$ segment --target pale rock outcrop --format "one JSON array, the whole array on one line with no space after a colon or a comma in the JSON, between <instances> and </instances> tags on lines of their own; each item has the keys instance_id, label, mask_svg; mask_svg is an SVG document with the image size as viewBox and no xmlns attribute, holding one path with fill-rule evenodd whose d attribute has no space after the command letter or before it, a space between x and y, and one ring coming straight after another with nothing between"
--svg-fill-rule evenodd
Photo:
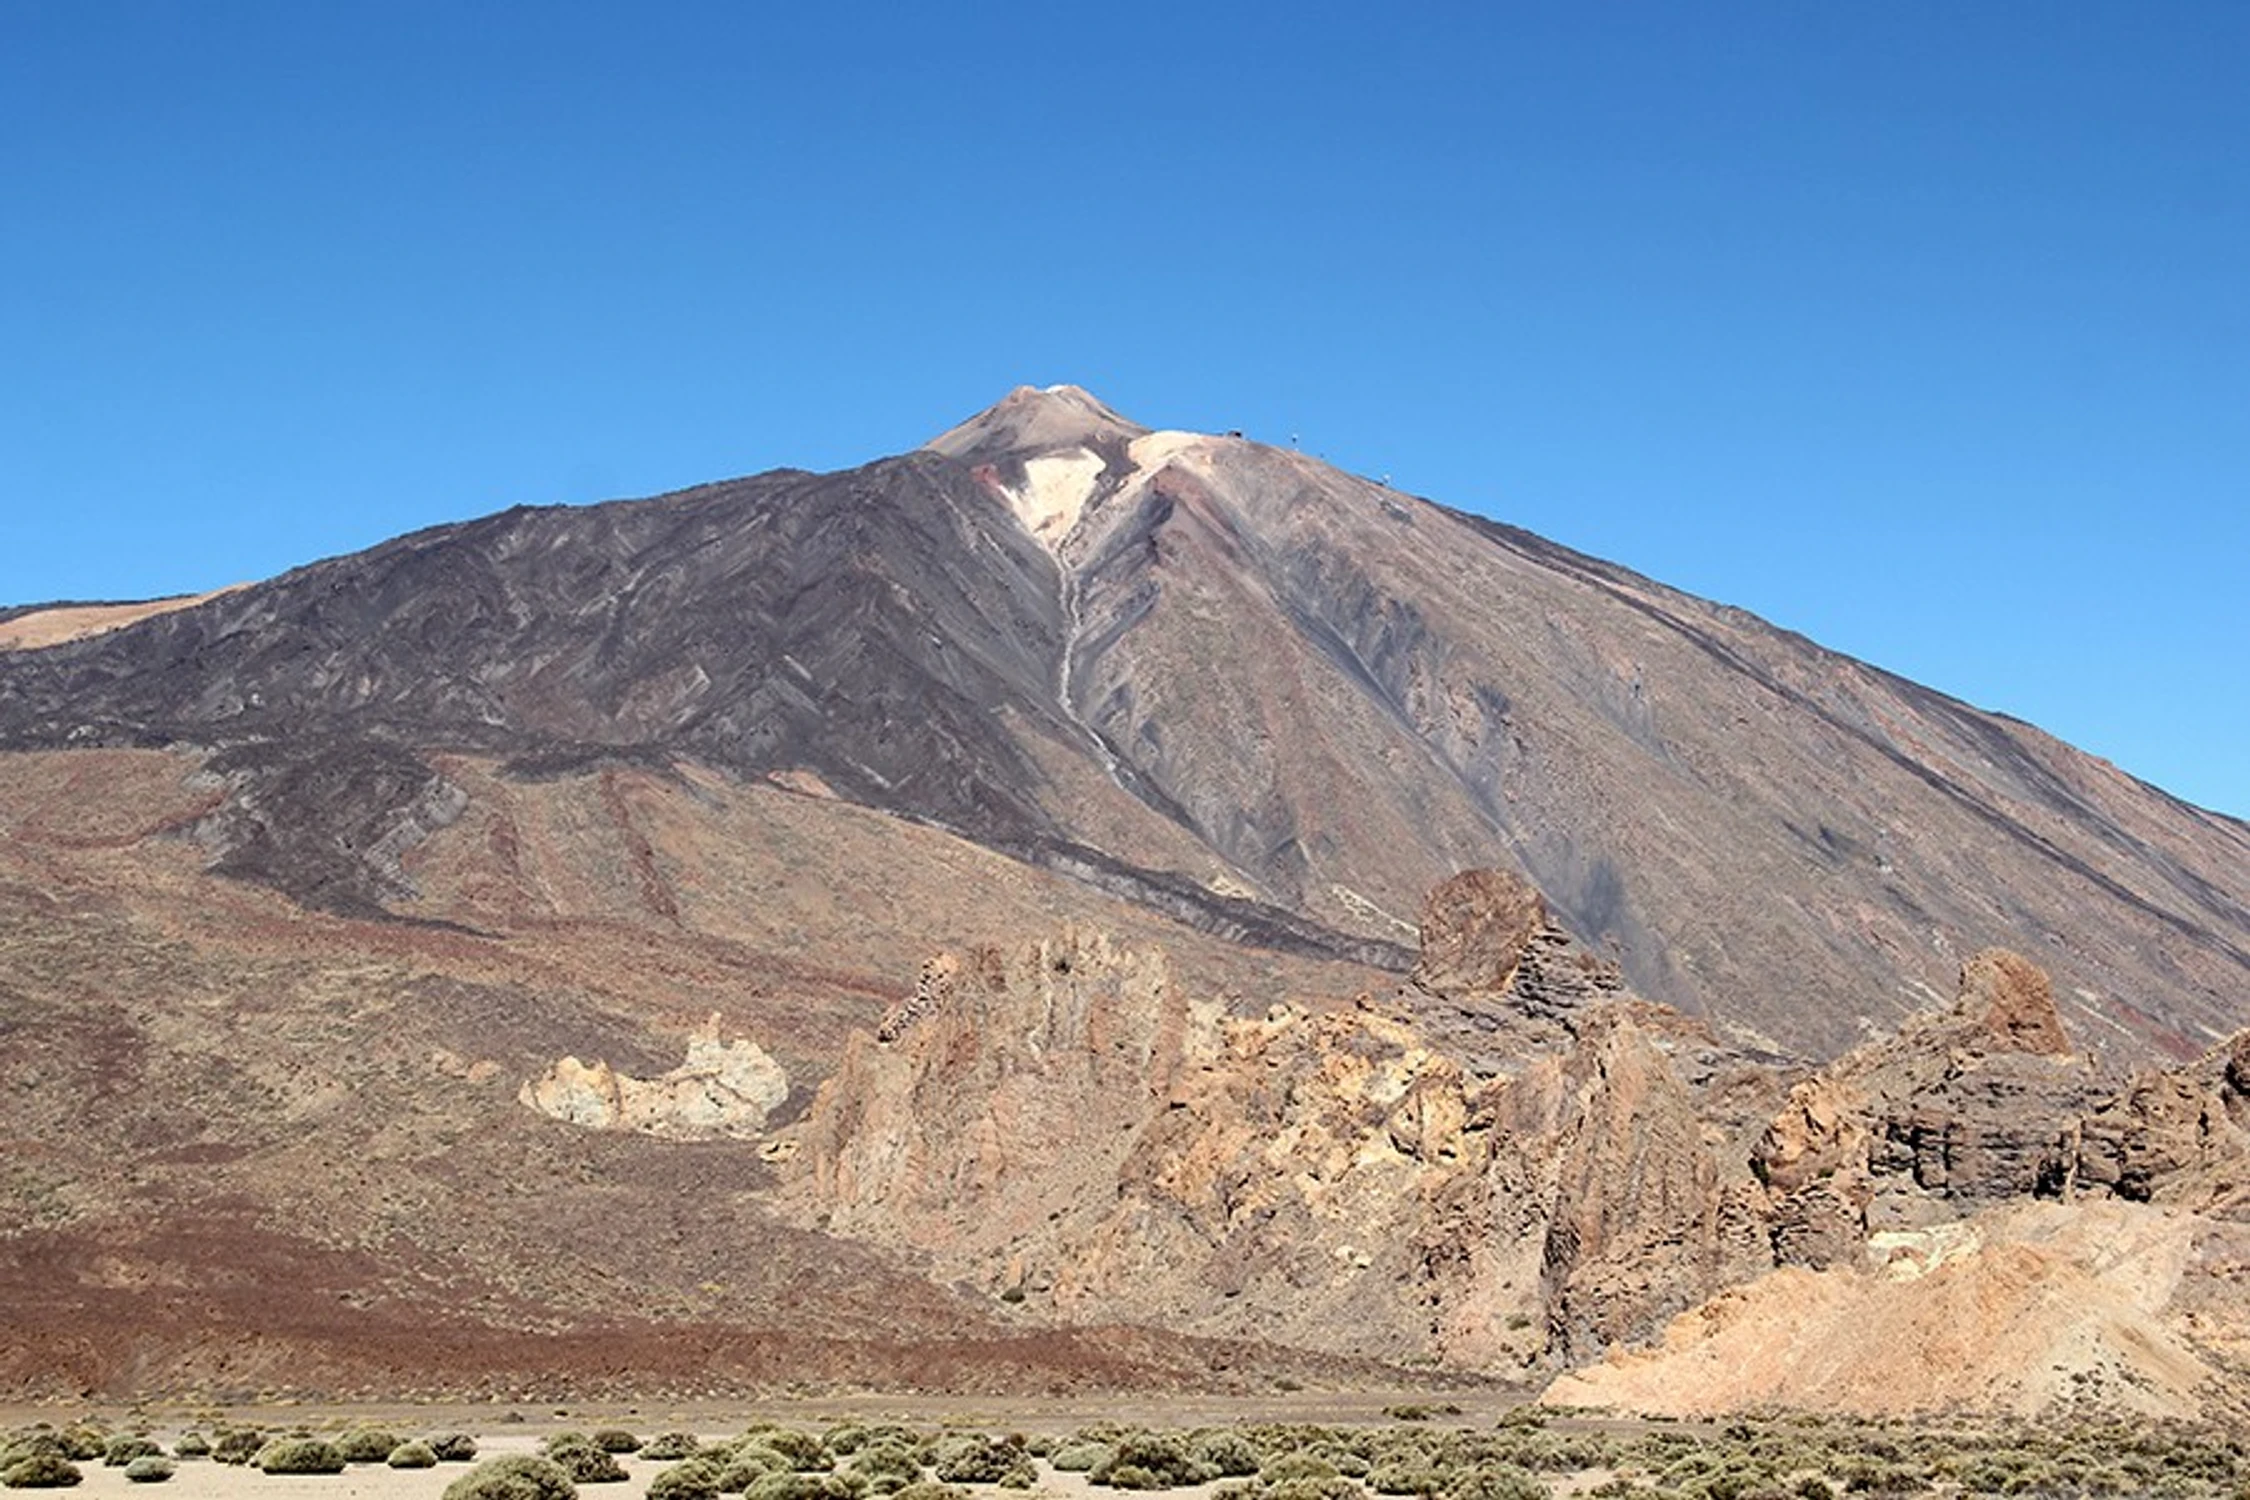
<instances>
[{"instance_id":1,"label":"pale rock outcrop","mask_svg":"<svg viewBox=\"0 0 2250 1500\"><path fill-rule=\"evenodd\" d=\"M790 1086L785 1070L749 1038L722 1040L717 1015L690 1039L684 1064L658 1077L643 1080L616 1072L605 1060L588 1065L566 1056L541 1078L525 1082L517 1096L522 1104L572 1124L598 1130L627 1130L673 1139L753 1138L763 1134L769 1115L786 1100Z\"/></svg>"}]
</instances>

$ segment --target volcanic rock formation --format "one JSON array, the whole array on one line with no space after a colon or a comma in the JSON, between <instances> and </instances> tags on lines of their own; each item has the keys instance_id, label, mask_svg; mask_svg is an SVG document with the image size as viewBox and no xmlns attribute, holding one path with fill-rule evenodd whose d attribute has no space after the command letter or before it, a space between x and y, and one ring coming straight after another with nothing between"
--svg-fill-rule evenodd
<instances>
[{"instance_id":1,"label":"volcanic rock formation","mask_svg":"<svg viewBox=\"0 0 2250 1500\"><path fill-rule=\"evenodd\" d=\"M0 1389L308 1383L496 1389L517 1372L754 1384L772 1375L938 1383L1198 1382L1436 1358L1458 1372L1546 1370L1593 1356L1763 1269L1862 1275L1882 1235L1942 1237L2020 1200L2234 1222L2249 1053L2222 1050L2250 985L2250 828L2182 804L2046 737L1607 564L1250 440L1146 429L1070 387L1020 391L917 451L832 475L783 470L627 504L507 510L207 597L83 616L9 610L0 681L0 1092L11 1101L0 1191ZM2225 1278L2182 1276L2204 1331L2230 1325ZM677 1060L708 1015L760 1050ZM1972 964L1962 1008L1929 1017L1988 942L2024 956Z\"/></svg>"},{"instance_id":2,"label":"volcanic rock formation","mask_svg":"<svg viewBox=\"0 0 2250 1500\"><path fill-rule=\"evenodd\" d=\"M2128 1063L2188 1058L2231 1029L2250 970L2250 828L2181 804L2045 737L1617 568L1250 440L1143 429L1076 388L1024 389L913 453L830 476L780 471L636 503L514 511L417 534L48 649L0 653L0 747L176 746L196 753L228 793L202 826L211 865L329 911L443 922L462 917L402 875L400 855L471 809L441 763L468 755L514 778L579 780L623 767L661 776L775 779L943 829L1229 939L1403 970L1401 935L1425 890L1461 868L1505 866L1639 993L1702 1016L1735 1045L1831 1056L1941 995L1961 957L1997 937L2071 980L2059 1000L2096 1052Z\"/></svg>"}]
</instances>

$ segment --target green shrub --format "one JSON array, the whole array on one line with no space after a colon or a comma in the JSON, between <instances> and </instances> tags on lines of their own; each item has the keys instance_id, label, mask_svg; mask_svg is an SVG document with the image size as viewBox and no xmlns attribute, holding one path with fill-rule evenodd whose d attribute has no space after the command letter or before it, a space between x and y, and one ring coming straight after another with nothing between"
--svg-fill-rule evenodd
<instances>
[{"instance_id":1,"label":"green shrub","mask_svg":"<svg viewBox=\"0 0 2250 1500\"><path fill-rule=\"evenodd\" d=\"M256 1454L253 1464L267 1474L332 1474L342 1472L347 1463L340 1449L333 1443L309 1437L288 1437L268 1442Z\"/></svg>"},{"instance_id":2,"label":"green shrub","mask_svg":"<svg viewBox=\"0 0 2250 1500\"><path fill-rule=\"evenodd\" d=\"M956 1485L933 1481L915 1481L893 1492L892 1500L969 1500L969 1491Z\"/></svg>"},{"instance_id":3,"label":"green shrub","mask_svg":"<svg viewBox=\"0 0 2250 1500\"><path fill-rule=\"evenodd\" d=\"M1366 1500L1365 1492L1356 1481L1339 1476L1324 1477L1306 1476L1263 1486L1261 1492L1262 1500Z\"/></svg>"},{"instance_id":4,"label":"green shrub","mask_svg":"<svg viewBox=\"0 0 2250 1500\"><path fill-rule=\"evenodd\" d=\"M103 1449L102 1458L103 1466L122 1468L142 1457L163 1455L161 1446L148 1438L140 1436L123 1435L110 1439Z\"/></svg>"},{"instance_id":5,"label":"green shrub","mask_svg":"<svg viewBox=\"0 0 2250 1500\"><path fill-rule=\"evenodd\" d=\"M208 1458L212 1451L212 1442L200 1432L191 1430L180 1437L174 1445L174 1456L182 1460Z\"/></svg>"},{"instance_id":6,"label":"green shrub","mask_svg":"<svg viewBox=\"0 0 2250 1500\"><path fill-rule=\"evenodd\" d=\"M1262 1457L1255 1446L1239 1432L1222 1431L1199 1435L1191 1444L1191 1454L1195 1461L1213 1476L1223 1478L1243 1477L1256 1474L1262 1465Z\"/></svg>"},{"instance_id":7,"label":"green shrub","mask_svg":"<svg viewBox=\"0 0 2250 1500\"><path fill-rule=\"evenodd\" d=\"M1328 1480L1340 1477L1337 1468L1325 1459L1301 1450L1277 1456L1261 1466L1259 1476L1268 1486L1302 1479Z\"/></svg>"},{"instance_id":8,"label":"green shrub","mask_svg":"<svg viewBox=\"0 0 2250 1500\"><path fill-rule=\"evenodd\" d=\"M638 1452L642 1446L641 1440L628 1430L617 1428L604 1428L593 1433L592 1441L605 1451L614 1454L630 1454Z\"/></svg>"},{"instance_id":9,"label":"green shrub","mask_svg":"<svg viewBox=\"0 0 2250 1500\"><path fill-rule=\"evenodd\" d=\"M1113 1457L1113 1449L1108 1443L1095 1441L1075 1441L1059 1447L1050 1458L1050 1466L1059 1472L1087 1473L1107 1463Z\"/></svg>"},{"instance_id":10,"label":"green shrub","mask_svg":"<svg viewBox=\"0 0 2250 1500\"><path fill-rule=\"evenodd\" d=\"M106 1451L108 1436L97 1428L82 1425L67 1429L60 1434L65 1456L74 1462L89 1462L101 1459Z\"/></svg>"},{"instance_id":11,"label":"green shrub","mask_svg":"<svg viewBox=\"0 0 2250 1500\"><path fill-rule=\"evenodd\" d=\"M49 1488L73 1486L81 1482L82 1474L72 1461L58 1452L38 1452L18 1459L0 1473L0 1483L11 1488Z\"/></svg>"},{"instance_id":12,"label":"green shrub","mask_svg":"<svg viewBox=\"0 0 2250 1500\"><path fill-rule=\"evenodd\" d=\"M1026 1487L1037 1481L1034 1468L1020 1447L1004 1441L980 1436L964 1435L941 1439L932 1455L931 1469L937 1481L954 1484L993 1484Z\"/></svg>"},{"instance_id":13,"label":"green shrub","mask_svg":"<svg viewBox=\"0 0 2250 1500\"><path fill-rule=\"evenodd\" d=\"M1460 1471L1444 1492L1446 1500L1548 1500L1550 1493L1545 1484L1528 1471L1510 1464L1484 1463Z\"/></svg>"},{"instance_id":14,"label":"green shrub","mask_svg":"<svg viewBox=\"0 0 2250 1500\"><path fill-rule=\"evenodd\" d=\"M335 1441L335 1446L347 1463L373 1464L385 1462L392 1450L399 1446L401 1438L393 1433L373 1428L356 1428L348 1431Z\"/></svg>"},{"instance_id":15,"label":"green shrub","mask_svg":"<svg viewBox=\"0 0 2250 1500\"><path fill-rule=\"evenodd\" d=\"M395 1469L418 1469L434 1467L440 1461L430 1444L420 1440L409 1440L396 1446L385 1458L386 1465Z\"/></svg>"},{"instance_id":16,"label":"green shrub","mask_svg":"<svg viewBox=\"0 0 2250 1500\"><path fill-rule=\"evenodd\" d=\"M859 1500L872 1488L863 1476L849 1471L823 1474L794 1471L785 1471L766 1475L753 1482L745 1492L745 1500Z\"/></svg>"},{"instance_id":17,"label":"green shrub","mask_svg":"<svg viewBox=\"0 0 2250 1500\"><path fill-rule=\"evenodd\" d=\"M697 1456L702 1446L693 1435L676 1431L661 1434L645 1443L637 1452L640 1457L653 1460L682 1460Z\"/></svg>"},{"instance_id":18,"label":"green shrub","mask_svg":"<svg viewBox=\"0 0 2250 1500\"><path fill-rule=\"evenodd\" d=\"M425 1441L440 1463L469 1462L474 1459L478 1450L476 1441L472 1436L462 1433L446 1433L432 1436Z\"/></svg>"},{"instance_id":19,"label":"green shrub","mask_svg":"<svg viewBox=\"0 0 2250 1500\"><path fill-rule=\"evenodd\" d=\"M813 1434L782 1428L777 1428L758 1434L759 1444L781 1455L795 1471L810 1473L822 1473L834 1468L835 1455L821 1438Z\"/></svg>"},{"instance_id":20,"label":"green shrub","mask_svg":"<svg viewBox=\"0 0 2250 1500\"><path fill-rule=\"evenodd\" d=\"M1186 1442L1176 1435L1135 1431L1121 1434L1111 1446L1110 1457L1087 1474L1091 1483L1121 1489L1162 1489L1203 1484L1217 1476L1191 1452Z\"/></svg>"},{"instance_id":21,"label":"green shrub","mask_svg":"<svg viewBox=\"0 0 2250 1500\"><path fill-rule=\"evenodd\" d=\"M570 1432L556 1435L545 1444L545 1456L559 1467L575 1484L595 1484L623 1482L629 1477L613 1454L595 1444L594 1440L583 1433Z\"/></svg>"},{"instance_id":22,"label":"green shrub","mask_svg":"<svg viewBox=\"0 0 2250 1500\"><path fill-rule=\"evenodd\" d=\"M171 1479L176 1471L176 1465L172 1460L159 1454L144 1454L133 1459L124 1466L124 1478L135 1483L160 1483Z\"/></svg>"},{"instance_id":23,"label":"green shrub","mask_svg":"<svg viewBox=\"0 0 2250 1500\"><path fill-rule=\"evenodd\" d=\"M710 1463L692 1459L674 1465L657 1473L649 1483L647 1494L650 1500L714 1500L719 1492L718 1485L719 1471Z\"/></svg>"},{"instance_id":24,"label":"green shrub","mask_svg":"<svg viewBox=\"0 0 2250 1500\"><path fill-rule=\"evenodd\" d=\"M443 1493L443 1500L575 1500L576 1488L562 1469L545 1458L518 1454L486 1460L451 1482Z\"/></svg>"},{"instance_id":25,"label":"green shrub","mask_svg":"<svg viewBox=\"0 0 2250 1500\"><path fill-rule=\"evenodd\" d=\"M878 1484L885 1479L895 1479L905 1486L921 1480L924 1466L918 1449L887 1441L860 1446L846 1461L845 1469L864 1475L871 1483Z\"/></svg>"},{"instance_id":26,"label":"green shrub","mask_svg":"<svg viewBox=\"0 0 2250 1500\"><path fill-rule=\"evenodd\" d=\"M1367 1485L1379 1495L1396 1496L1404 1495L1431 1496L1439 1494L1446 1488L1452 1476L1449 1471L1436 1468L1423 1456L1418 1453L1382 1462L1374 1466L1367 1477Z\"/></svg>"},{"instance_id":27,"label":"green shrub","mask_svg":"<svg viewBox=\"0 0 2250 1500\"><path fill-rule=\"evenodd\" d=\"M265 1434L257 1427L222 1429L212 1446L211 1457L218 1463L232 1465L245 1465L250 1463L267 1440Z\"/></svg>"},{"instance_id":28,"label":"green shrub","mask_svg":"<svg viewBox=\"0 0 2250 1500\"><path fill-rule=\"evenodd\" d=\"M42 1429L14 1436L0 1449L0 1470L32 1457L52 1457L69 1462L69 1455L59 1436L51 1430Z\"/></svg>"},{"instance_id":29,"label":"green shrub","mask_svg":"<svg viewBox=\"0 0 2250 1500\"><path fill-rule=\"evenodd\" d=\"M772 1474L790 1472L783 1458L760 1445L752 1445L728 1455L718 1472L717 1487L720 1494L742 1494L759 1479Z\"/></svg>"}]
</instances>

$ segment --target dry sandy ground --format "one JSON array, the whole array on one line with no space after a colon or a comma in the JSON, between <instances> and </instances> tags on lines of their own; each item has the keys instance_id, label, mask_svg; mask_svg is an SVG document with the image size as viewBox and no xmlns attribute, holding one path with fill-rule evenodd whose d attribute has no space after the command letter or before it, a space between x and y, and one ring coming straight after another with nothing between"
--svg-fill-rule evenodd
<instances>
[{"instance_id":1,"label":"dry sandy ground","mask_svg":"<svg viewBox=\"0 0 2250 1500\"><path fill-rule=\"evenodd\" d=\"M0 650L34 649L115 630L153 616L191 607L244 586L239 584L205 593L135 603L60 607L37 611L0 623Z\"/></svg>"}]
</instances>

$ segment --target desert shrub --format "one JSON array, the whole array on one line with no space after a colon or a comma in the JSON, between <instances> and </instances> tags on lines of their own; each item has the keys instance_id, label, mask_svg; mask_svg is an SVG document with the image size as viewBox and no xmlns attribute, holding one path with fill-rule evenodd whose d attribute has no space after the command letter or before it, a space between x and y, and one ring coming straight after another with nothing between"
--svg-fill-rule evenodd
<instances>
[{"instance_id":1,"label":"desert shrub","mask_svg":"<svg viewBox=\"0 0 2250 1500\"><path fill-rule=\"evenodd\" d=\"M931 1469L937 1481L954 1484L993 1484L1025 1488L1036 1482L1036 1472L1021 1448L1004 1441L981 1436L963 1435L941 1439L932 1455Z\"/></svg>"},{"instance_id":2,"label":"desert shrub","mask_svg":"<svg viewBox=\"0 0 2250 1500\"><path fill-rule=\"evenodd\" d=\"M1050 1465L1058 1472L1087 1473L1106 1462L1114 1455L1110 1444L1096 1441L1074 1441L1058 1448L1050 1458Z\"/></svg>"},{"instance_id":3,"label":"desert shrub","mask_svg":"<svg viewBox=\"0 0 2250 1500\"><path fill-rule=\"evenodd\" d=\"M426 1442L419 1440L409 1440L396 1446L386 1457L385 1461L388 1466L395 1469L418 1469L434 1467L439 1461L432 1447Z\"/></svg>"},{"instance_id":4,"label":"desert shrub","mask_svg":"<svg viewBox=\"0 0 2250 1500\"><path fill-rule=\"evenodd\" d=\"M719 1471L710 1463L691 1459L662 1470L651 1479L647 1492L649 1500L714 1500L718 1493Z\"/></svg>"},{"instance_id":5,"label":"desert shrub","mask_svg":"<svg viewBox=\"0 0 2250 1500\"><path fill-rule=\"evenodd\" d=\"M1191 1442L1191 1455L1199 1465L1214 1477L1229 1478L1249 1476L1258 1473L1263 1457L1249 1439L1235 1431L1219 1431L1199 1435Z\"/></svg>"},{"instance_id":6,"label":"desert shrub","mask_svg":"<svg viewBox=\"0 0 2250 1500\"><path fill-rule=\"evenodd\" d=\"M390 1453L401 1444L402 1439L394 1433L374 1428L356 1428L348 1431L336 1440L335 1445L348 1463L374 1464L386 1462Z\"/></svg>"},{"instance_id":7,"label":"desert shrub","mask_svg":"<svg viewBox=\"0 0 2250 1500\"><path fill-rule=\"evenodd\" d=\"M210 1456L218 1463L233 1465L247 1465L267 1441L265 1434L256 1427L222 1429L213 1442Z\"/></svg>"},{"instance_id":8,"label":"desert shrub","mask_svg":"<svg viewBox=\"0 0 2250 1500\"><path fill-rule=\"evenodd\" d=\"M174 1456L179 1459L188 1460L209 1457L212 1451L212 1442L200 1432L191 1430L180 1437L174 1444Z\"/></svg>"},{"instance_id":9,"label":"desert shrub","mask_svg":"<svg viewBox=\"0 0 2250 1500\"><path fill-rule=\"evenodd\" d=\"M1545 1484L1528 1471L1510 1464L1482 1463L1458 1472L1444 1492L1446 1500L1548 1500L1549 1492Z\"/></svg>"},{"instance_id":10,"label":"desert shrub","mask_svg":"<svg viewBox=\"0 0 2250 1500\"><path fill-rule=\"evenodd\" d=\"M630 1454L638 1452L642 1446L641 1440L630 1431L620 1428L602 1428L592 1433L592 1442L604 1451L614 1454Z\"/></svg>"},{"instance_id":11,"label":"desert shrub","mask_svg":"<svg viewBox=\"0 0 2250 1500\"><path fill-rule=\"evenodd\" d=\"M11 1488L51 1488L72 1486L81 1482L82 1473L71 1460L59 1452L37 1452L17 1459L0 1474L0 1483Z\"/></svg>"},{"instance_id":12,"label":"desert shrub","mask_svg":"<svg viewBox=\"0 0 2250 1500\"><path fill-rule=\"evenodd\" d=\"M337 1445L323 1440L306 1437L285 1437L269 1442L259 1449L252 1462L266 1474L331 1474L343 1472L347 1462Z\"/></svg>"},{"instance_id":13,"label":"desert shrub","mask_svg":"<svg viewBox=\"0 0 2250 1500\"><path fill-rule=\"evenodd\" d=\"M858 1500L867 1493L869 1486L864 1477L849 1471L823 1474L798 1471L785 1471L762 1476L745 1491L745 1500Z\"/></svg>"},{"instance_id":14,"label":"desert shrub","mask_svg":"<svg viewBox=\"0 0 2250 1500\"><path fill-rule=\"evenodd\" d=\"M1807 1475L1799 1480L1793 1491L1798 1500L1837 1500L1836 1490L1820 1475Z\"/></svg>"},{"instance_id":15,"label":"desert shrub","mask_svg":"<svg viewBox=\"0 0 2250 1500\"><path fill-rule=\"evenodd\" d=\"M5 1445L0 1445L0 1470L32 1457L52 1457L69 1462L69 1455L59 1436L50 1430L37 1430L13 1436Z\"/></svg>"},{"instance_id":16,"label":"desert shrub","mask_svg":"<svg viewBox=\"0 0 2250 1500\"><path fill-rule=\"evenodd\" d=\"M640 1457L655 1460L683 1460L696 1456L702 1446L693 1435L675 1431L661 1434L642 1445L637 1451Z\"/></svg>"},{"instance_id":17,"label":"desert shrub","mask_svg":"<svg viewBox=\"0 0 2250 1500\"><path fill-rule=\"evenodd\" d=\"M906 1485L893 1493L892 1500L969 1500L969 1492L960 1486L936 1481L920 1480Z\"/></svg>"},{"instance_id":18,"label":"desert shrub","mask_svg":"<svg viewBox=\"0 0 2250 1500\"><path fill-rule=\"evenodd\" d=\"M1367 1486L1380 1495L1402 1495L1433 1496L1442 1492L1451 1478L1450 1472L1436 1468L1423 1456L1417 1454L1384 1461L1374 1466L1367 1477Z\"/></svg>"},{"instance_id":19,"label":"desert shrub","mask_svg":"<svg viewBox=\"0 0 2250 1500\"><path fill-rule=\"evenodd\" d=\"M781 1455L795 1471L820 1474L834 1467L835 1455L821 1438L813 1434L784 1428L777 1428L759 1435L759 1443Z\"/></svg>"},{"instance_id":20,"label":"desert shrub","mask_svg":"<svg viewBox=\"0 0 2250 1500\"><path fill-rule=\"evenodd\" d=\"M176 1471L176 1465L172 1460L159 1454L143 1454L129 1461L124 1467L124 1478L135 1483L160 1483L171 1479Z\"/></svg>"},{"instance_id":21,"label":"desert shrub","mask_svg":"<svg viewBox=\"0 0 2250 1500\"><path fill-rule=\"evenodd\" d=\"M759 1479L769 1474L789 1472L785 1459L762 1445L754 1444L729 1453L720 1464L717 1480L718 1489L721 1494L742 1494Z\"/></svg>"},{"instance_id":22,"label":"desert shrub","mask_svg":"<svg viewBox=\"0 0 2250 1500\"><path fill-rule=\"evenodd\" d=\"M901 1484L911 1484L921 1479L924 1466L918 1449L888 1441L861 1446L849 1456L844 1466L849 1471L864 1475L871 1483L879 1486L884 1479L895 1479Z\"/></svg>"},{"instance_id":23,"label":"desert shrub","mask_svg":"<svg viewBox=\"0 0 2250 1500\"><path fill-rule=\"evenodd\" d=\"M1087 1474L1091 1483L1121 1489L1160 1489L1203 1484L1215 1477L1214 1471L1200 1461L1179 1436L1134 1430L1120 1435L1113 1444L1109 1458Z\"/></svg>"},{"instance_id":24,"label":"desert shrub","mask_svg":"<svg viewBox=\"0 0 2250 1500\"><path fill-rule=\"evenodd\" d=\"M89 1462L101 1459L106 1451L109 1436L97 1428L82 1425L66 1429L59 1435L66 1457L75 1462Z\"/></svg>"},{"instance_id":25,"label":"desert shrub","mask_svg":"<svg viewBox=\"0 0 2250 1500\"><path fill-rule=\"evenodd\" d=\"M1339 1476L1325 1478L1308 1476L1263 1486L1260 1491L1261 1500L1366 1500L1365 1492L1356 1481Z\"/></svg>"},{"instance_id":26,"label":"desert shrub","mask_svg":"<svg viewBox=\"0 0 2250 1500\"><path fill-rule=\"evenodd\" d=\"M1341 1477L1360 1479L1366 1477L1371 1469L1371 1462L1353 1447L1344 1443L1330 1442L1320 1444L1309 1450L1313 1457L1329 1462Z\"/></svg>"},{"instance_id":27,"label":"desert shrub","mask_svg":"<svg viewBox=\"0 0 2250 1500\"><path fill-rule=\"evenodd\" d=\"M1259 1472L1259 1477L1269 1486L1302 1479L1325 1480L1341 1477L1336 1467L1326 1459L1304 1450L1280 1455L1265 1462Z\"/></svg>"},{"instance_id":28,"label":"desert shrub","mask_svg":"<svg viewBox=\"0 0 2250 1500\"><path fill-rule=\"evenodd\" d=\"M551 1461L534 1455L516 1454L486 1460L449 1483L441 1500L575 1500L576 1490L566 1473Z\"/></svg>"},{"instance_id":29,"label":"desert shrub","mask_svg":"<svg viewBox=\"0 0 2250 1500\"><path fill-rule=\"evenodd\" d=\"M478 1452L476 1441L472 1436L462 1433L445 1433L431 1436L425 1441L440 1463L471 1462Z\"/></svg>"},{"instance_id":30,"label":"desert shrub","mask_svg":"<svg viewBox=\"0 0 2250 1500\"><path fill-rule=\"evenodd\" d=\"M613 1454L597 1445L592 1438L583 1433L567 1432L551 1437L544 1446L545 1456L563 1470L575 1484L595 1484L625 1482L628 1476Z\"/></svg>"},{"instance_id":31,"label":"desert shrub","mask_svg":"<svg viewBox=\"0 0 2250 1500\"><path fill-rule=\"evenodd\" d=\"M105 1467L126 1467L137 1458L162 1455L162 1446L147 1438L135 1435L120 1435L109 1440L102 1454L102 1461Z\"/></svg>"}]
</instances>

